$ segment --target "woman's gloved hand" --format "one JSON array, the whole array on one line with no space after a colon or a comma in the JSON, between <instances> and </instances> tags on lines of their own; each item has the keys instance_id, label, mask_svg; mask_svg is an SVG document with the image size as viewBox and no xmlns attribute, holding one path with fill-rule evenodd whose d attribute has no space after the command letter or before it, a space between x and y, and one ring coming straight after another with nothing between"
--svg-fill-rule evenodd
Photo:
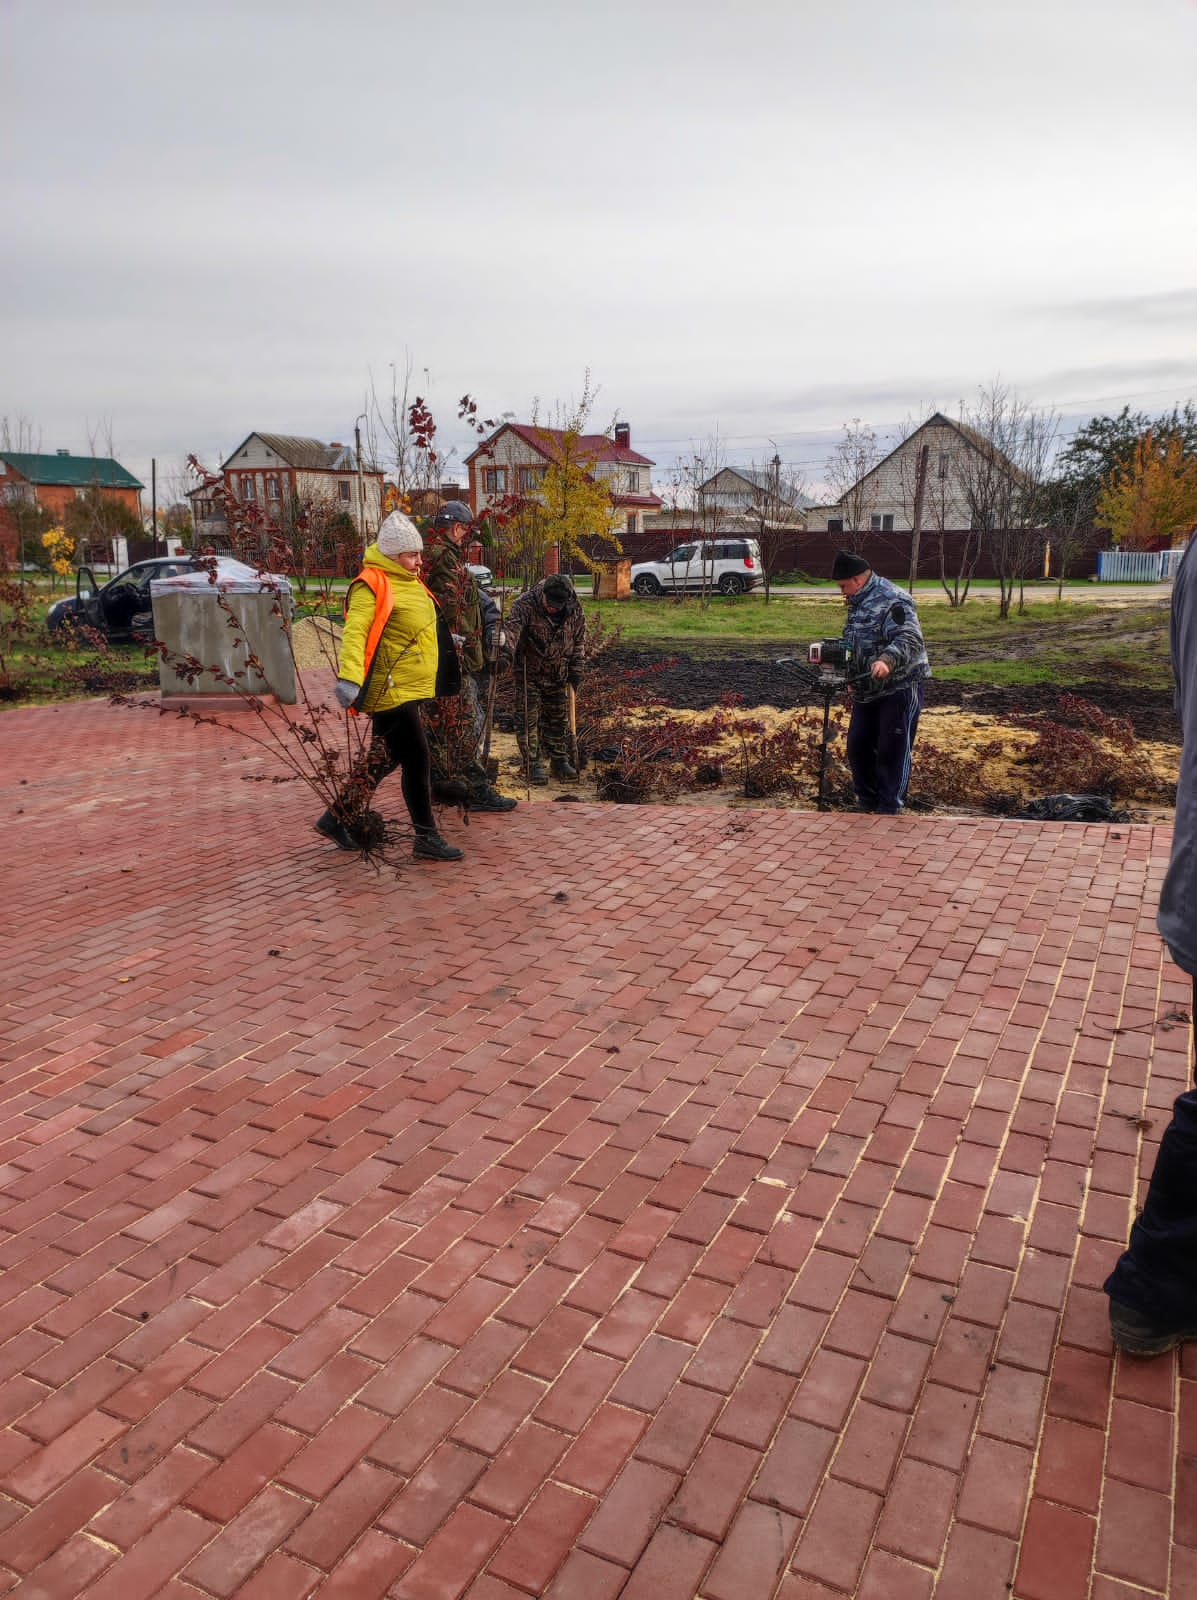
<instances>
[{"instance_id":1,"label":"woman's gloved hand","mask_svg":"<svg viewBox=\"0 0 1197 1600\"><path fill-rule=\"evenodd\" d=\"M348 680L338 678L335 687L335 696L342 708L349 709L357 698L361 690L361 685Z\"/></svg>"}]
</instances>

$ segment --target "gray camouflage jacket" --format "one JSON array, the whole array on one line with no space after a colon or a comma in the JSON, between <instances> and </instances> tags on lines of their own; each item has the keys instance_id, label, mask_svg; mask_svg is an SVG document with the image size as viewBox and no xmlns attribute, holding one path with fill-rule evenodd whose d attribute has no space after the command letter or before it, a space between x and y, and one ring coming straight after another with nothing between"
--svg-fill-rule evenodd
<instances>
[{"instance_id":1,"label":"gray camouflage jacket","mask_svg":"<svg viewBox=\"0 0 1197 1600\"><path fill-rule=\"evenodd\" d=\"M908 687L932 675L914 602L910 594L879 574L873 573L868 582L849 600L843 635L853 649L853 674L863 675L853 686L856 699L872 700ZM890 676L880 680L867 678L868 669L881 658L891 666Z\"/></svg>"}]
</instances>

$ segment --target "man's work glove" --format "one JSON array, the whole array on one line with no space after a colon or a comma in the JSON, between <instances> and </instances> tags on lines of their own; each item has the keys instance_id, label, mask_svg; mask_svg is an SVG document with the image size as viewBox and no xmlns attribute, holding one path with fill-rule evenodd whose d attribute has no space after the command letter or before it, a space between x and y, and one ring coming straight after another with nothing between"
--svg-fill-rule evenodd
<instances>
[{"instance_id":1,"label":"man's work glove","mask_svg":"<svg viewBox=\"0 0 1197 1600\"><path fill-rule=\"evenodd\" d=\"M335 696L341 707L347 710L353 705L361 691L361 686L349 680L338 678L335 687Z\"/></svg>"}]
</instances>

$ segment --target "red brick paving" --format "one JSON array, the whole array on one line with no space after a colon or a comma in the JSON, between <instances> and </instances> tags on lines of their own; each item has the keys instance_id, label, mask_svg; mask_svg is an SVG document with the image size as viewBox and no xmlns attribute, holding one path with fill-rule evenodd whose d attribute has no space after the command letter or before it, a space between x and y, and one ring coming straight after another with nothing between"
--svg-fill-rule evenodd
<instances>
[{"instance_id":1,"label":"red brick paving","mask_svg":"<svg viewBox=\"0 0 1197 1600\"><path fill-rule=\"evenodd\" d=\"M1188 1004L1187 982L1163 958L1152 917L1169 840L1165 829L558 804L444 826L468 851L464 865L373 872L312 834L313 800L252 745L220 730L93 703L7 713L1 721L9 913L0 932L6 984L0 1046L0 1589L35 1596L351 1596L355 1599L824 1600L1094 1600L1197 1592L1197 1349L1146 1364L1112 1359L1101 1292L1187 1063L1185 1028L1152 1021Z\"/></svg>"}]
</instances>

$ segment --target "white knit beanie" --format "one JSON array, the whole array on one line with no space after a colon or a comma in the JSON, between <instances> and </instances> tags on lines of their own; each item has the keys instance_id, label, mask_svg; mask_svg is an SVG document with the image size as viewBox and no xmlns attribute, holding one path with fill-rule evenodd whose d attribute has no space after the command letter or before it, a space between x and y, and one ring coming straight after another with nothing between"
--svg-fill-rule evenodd
<instances>
[{"instance_id":1,"label":"white knit beanie","mask_svg":"<svg viewBox=\"0 0 1197 1600\"><path fill-rule=\"evenodd\" d=\"M422 552L423 542L420 532L412 521L400 511L392 511L381 524L376 542L379 552L391 560L406 552Z\"/></svg>"}]
</instances>

